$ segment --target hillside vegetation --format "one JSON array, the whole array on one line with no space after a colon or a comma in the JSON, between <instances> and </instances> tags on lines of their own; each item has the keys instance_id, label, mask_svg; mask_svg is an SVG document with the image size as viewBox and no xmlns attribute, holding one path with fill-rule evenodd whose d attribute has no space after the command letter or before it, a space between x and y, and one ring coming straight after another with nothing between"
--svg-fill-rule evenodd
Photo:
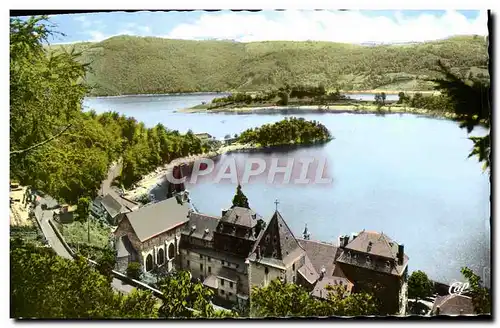
<instances>
[{"instance_id":1,"label":"hillside vegetation","mask_svg":"<svg viewBox=\"0 0 500 328\"><path fill-rule=\"evenodd\" d=\"M329 89L336 88L343 90L431 90L433 85L423 79L437 77L436 64L440 58L462 75L473 74L486 74L487 44L482 36L461 36L439 41L414 44L367 46L326 42L288 42L277 41L242 43L230 41L200 41L178 40L148 37L117 36L97 43L84 43L52 46L52 49L73 49L82 52L80 61L91 64L87 79L93 87L92 95L112 95L215 91L261 91L280 87L286 84L316 85L323 84Z\"/></svg>"}]
</instances>

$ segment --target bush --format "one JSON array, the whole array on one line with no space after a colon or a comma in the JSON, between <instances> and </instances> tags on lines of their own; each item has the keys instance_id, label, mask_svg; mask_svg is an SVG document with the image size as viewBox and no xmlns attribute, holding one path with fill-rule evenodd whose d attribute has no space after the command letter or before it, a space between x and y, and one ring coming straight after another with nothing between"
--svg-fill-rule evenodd
<instances>
[{"instance_id":1,"label":"bush","mask_svg":"<svg viewBox=\"0 0 500 328\"><path fill-rule=\"evenodd\" d=\"M128 266L126 272L128 277L138 280L140 278L141 274L141 267L140 263L136 262L130 262Z\"/></svg>"}]
</instances>

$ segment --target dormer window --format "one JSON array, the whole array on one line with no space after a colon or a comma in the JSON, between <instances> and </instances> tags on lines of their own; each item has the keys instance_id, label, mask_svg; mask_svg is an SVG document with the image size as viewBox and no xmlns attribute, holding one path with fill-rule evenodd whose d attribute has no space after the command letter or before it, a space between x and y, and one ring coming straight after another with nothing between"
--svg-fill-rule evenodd
<instances>
[{"instance_id":1,"label":"dormer window","mask_svg":"<svg viewBox=\"0 0 500 328\"><path fill-rule=\"evenodd\" d=\"M366 264L369 265L371 264L371 260L370 256L366 256Z\"/></svg>"}]
</instances>

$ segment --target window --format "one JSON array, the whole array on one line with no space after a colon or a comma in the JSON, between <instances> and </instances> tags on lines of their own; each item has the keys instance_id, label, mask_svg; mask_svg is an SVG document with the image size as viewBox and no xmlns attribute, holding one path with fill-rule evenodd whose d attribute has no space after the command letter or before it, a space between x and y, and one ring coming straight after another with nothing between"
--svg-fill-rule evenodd
<instances>
[{"instance_id":1,"label":"window","mask_svg":"<svg viewBox=\"0 0 500 328\"><path fill-rule=\"evenodd\" d=\"M221 261L221 265L224 265L225 263L222 259Z\"/></svg>"},{"instance_id":2,"label":"window","mask_svg":"<svg viewBox=\"0 0 500 328\"><path fill-rule=\"evenodd\" d=\"M239 268L239 264L236 264L236 268Z\"/></svg>"},{"instance_id":3,"label":"window","mask_svg":"<svg viewBox=\"0 0 500 328\"><path fill-rule=\"evenodd\" d=\"M233 294L230 292L227 294L231 297Z\"/></svg>"},{"instance_id":4,"label":"window","mask_svg":"<svg viewBox=\"0 0 500 328\"><path fill-rule=\"evenodd\" d=\"M224 295L224 290L220 290L221 295Z\"/></svg>"},{"instance_id":5,"label":"window","mask_svg":"<svg viewBox=\"0 0 500 328\"><path fill-rule=\"evenodd\" d=\"M292 266L292 270L295 271L295 262Z\"/></svg>"},{"instance_id":6,"label":"window","mask_svg":"<svg viewBox=\"0 0 500 328\"><path fill-rule=\"evenodd\" d=\"M266 275L270 272L269 271L268 267L265 267L265 273Z\"/></svg>"},{"instance_id":7,"label":"window","mask_svg":"<svg viewBox=\"0 0 500 328\"><path fill-rule=\"evenodd\" d=\"M210 262L211 262L211 258L209 257L207 257L207 261Z\"/></svg>"},{"instance_id":8,"label":"window","mask_svg":"<svg viewBox=\"0 0 500 328\"><path fill-rule=\"evenodd\" d=\"M188 259L187 261L187 265L189 268L190 264L190 261Z\"/></svg>"},{"instance_id":9,"label":"window","mask_svg":"<svg viewBox=\"0 0 500 328\"><path fill-rule=\"evenodd\" d=\"M233 288L233 282L230 282L230 288Z\"/></svg>"},{"instance_id":10,"label":"window","mask_svg":"<svg viewBox=\"0 0 500 328\"><path fill-rule=\"evenodd\" d=\"M200 264L200 270L203 271L203 264Z\"/></svg>"},{"instance_id":11,"label":"window","mask_svg":"<svg viewBox=\"0 0 500 328\"><path fill-rule=\"evenodd\" d=\"M220 279L221 283L221 286L224 286L224 280L222 279Z\"/></svg>"},{"instance_id":12,"label":"window","mask_svg":"<svg viewBox=\"0 0 500 328\"><path fill-rule=\"evenodd\" d=\"M203 255L199 254L201 255L199 255L200 259L203 259Z\"/></svg>"},{"instance_id":13,"label":"window","mask_svg":"<svg viewBox=\"0 0 500 328\"><path fill-rule=\"evenodd\" d=\"M210 275L211 271L211 267L208 267L208 272Z\"/></svg>"}]
</instances>

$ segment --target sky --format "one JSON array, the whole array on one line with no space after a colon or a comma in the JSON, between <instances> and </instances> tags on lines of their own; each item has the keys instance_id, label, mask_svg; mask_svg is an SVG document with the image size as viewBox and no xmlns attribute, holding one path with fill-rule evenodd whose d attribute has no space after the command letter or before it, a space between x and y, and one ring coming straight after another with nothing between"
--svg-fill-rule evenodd
<instances>
[{"instance_id":1,"label":"sky","mask_svg":"<svg viewBox=\"0 0 500 328\"><path fill-rule=\"evenodd\" d=\"M50 19L65 36L55 36L50 43L69 43L83 41L92 41L96 42L118 35L152 36L157 37L194 40L215 39L226 39L243 42L279 40L296 41L310 40L355 43L386 43L419 42L446 38L451 36L468 34L487 35L487 11L425 10L363 11L352 10L346 11L326 10L322 11L302 10L287 10L283 11L240 12L223 11L215 12L196 11L186 12L122 12L52 15Z\"/></svg>"}]
</instances>

